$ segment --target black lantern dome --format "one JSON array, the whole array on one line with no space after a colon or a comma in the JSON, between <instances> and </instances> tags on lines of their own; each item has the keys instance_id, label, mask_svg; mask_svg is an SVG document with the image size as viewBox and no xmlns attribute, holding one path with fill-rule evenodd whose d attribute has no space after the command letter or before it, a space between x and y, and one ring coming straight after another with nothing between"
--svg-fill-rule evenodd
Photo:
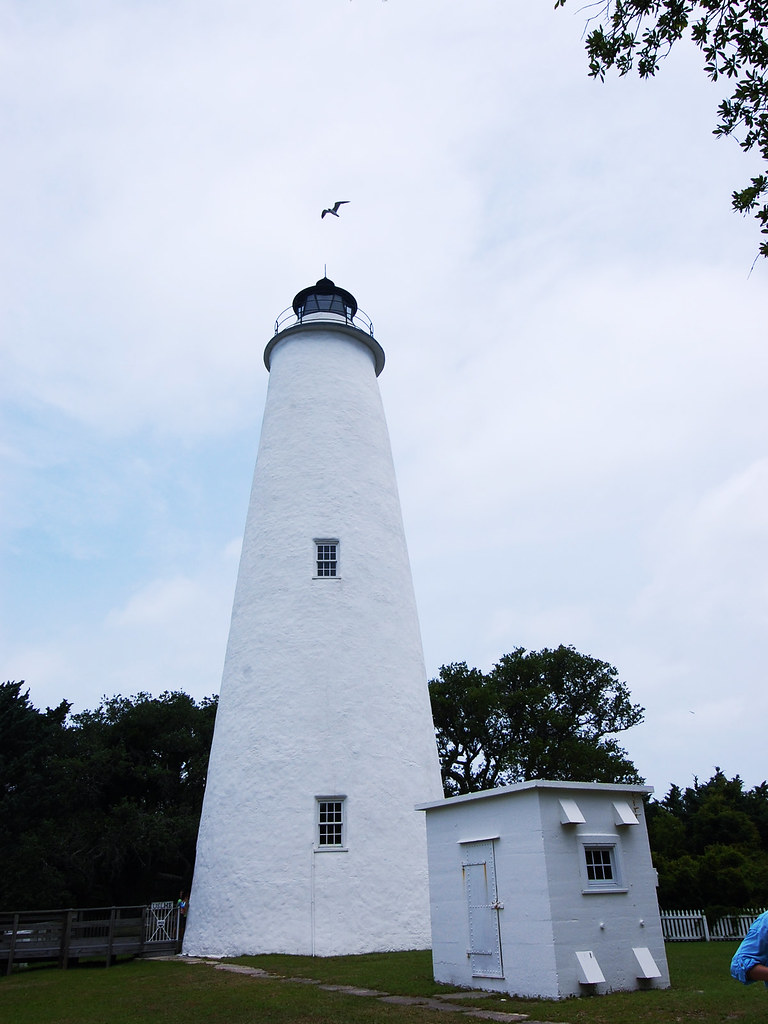
<instances>
[{"instance_id":1,"label":"black lantern dome","mask_svg":"<svg viewBox=\"0 0 768 1024\"><path fill-rule=\"evenodd\" d=\"M300 321L306 316L315 313L330 313L339 315L349 320L353 319L358 309L357 302L350 292L336 286L332 280L324 277L313 286L301 290L295 297L293 301L293 309Z\"/></svg>"},{"instance_id":2,"label":"black lantern dome","mask_svg":"<svg viewBox=\"0 0 768 1024\"><path fill-rule=\"evenodd\" d=\"M292 306L282 312L275 322L275 334L302 323L322 321L344 324L357 330L363 331L373 338L373 325L368 316L359 308L356 300L350 292L338 286L327 277L322 277L315 285L303 289L295 296Z\"/></svg>"}]
</instances>

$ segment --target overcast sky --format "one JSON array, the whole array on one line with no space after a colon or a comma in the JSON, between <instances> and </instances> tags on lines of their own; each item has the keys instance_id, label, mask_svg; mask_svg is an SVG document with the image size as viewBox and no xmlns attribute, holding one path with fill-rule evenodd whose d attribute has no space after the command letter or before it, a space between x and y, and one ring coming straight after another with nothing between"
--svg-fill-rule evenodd
<instances>
[{"instance_id":1,"label":"overcast sky","mask_svg":"<svg viewBox=\"0 0 768 1024\"><path fill-rule=\"evenodd\" d=\"M653 81L588 79L578 2L554 12L552 0L83 0L0 0L0 280L3 597L0 639L3 679L24 679L38 708L69 700L77 711L97 706L102 696L181 689L198 697L218 692L239 552L268 377L261 358L278 314L326 270L368 312L388 359L380 383L390 429L430 677L453 660L488 669L504 652L565 644L614 664L647 717L620 740L657 795L721 769L753 786L765 779L768 462L766 260L751 268L761 238L754 222L730 212L730 195L760 169L734 142L711 136L722 91L705 80L697 52L680 48ZM319 216L336 199L350 200L340 219Z\"/></svg>"}]
</instances>

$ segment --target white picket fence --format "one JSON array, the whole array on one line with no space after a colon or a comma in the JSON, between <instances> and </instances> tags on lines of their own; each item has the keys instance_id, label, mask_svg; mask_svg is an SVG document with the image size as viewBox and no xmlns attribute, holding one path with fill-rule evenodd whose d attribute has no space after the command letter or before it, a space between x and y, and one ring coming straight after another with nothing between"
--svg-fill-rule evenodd
<instances>
[{"instance_id":1,"label":"white picket fence","mask_svg":"<svg viewBox=\"0 0 768 1024\"><path fill-rule=\"evenodd\" d=\"M705 915L702 911L661 911L662 930L665 941L693 941L738 940L743 939L752 923L765 910L744 910L737 914L726 915L717 920L711 929L708 925Z\"/></svg>"}]
</instances>

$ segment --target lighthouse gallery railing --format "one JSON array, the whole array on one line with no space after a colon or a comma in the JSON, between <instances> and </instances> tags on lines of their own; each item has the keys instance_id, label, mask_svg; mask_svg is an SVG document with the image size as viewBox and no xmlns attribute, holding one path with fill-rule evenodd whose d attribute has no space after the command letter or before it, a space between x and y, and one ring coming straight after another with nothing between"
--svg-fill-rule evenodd
<instances>
[{"instance_id":1,"label":"lighthouse gallery railing","mask_svg":"<svg viewBox=\"0 0 768 1024\"><path fill-rule=\"evenodd\" d=\"M345 323L374 337L374 330L372 322L366 313L359 309L353 315L327 311L314 311L297 314L292 307L288 307L278 317L275 322L275 334L290 327L306 322L316 323L320 322Z\"/></svg>"}]
</instances>

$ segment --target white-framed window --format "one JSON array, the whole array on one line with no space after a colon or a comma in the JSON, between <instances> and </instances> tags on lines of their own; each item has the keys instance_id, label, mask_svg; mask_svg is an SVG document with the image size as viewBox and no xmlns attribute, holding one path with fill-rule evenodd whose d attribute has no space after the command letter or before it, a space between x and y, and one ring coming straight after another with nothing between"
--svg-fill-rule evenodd
<instances>
[{"instance_id":1,"label":"white-framed window","mask_svg":"<svg viewBox=\"0 0 768 1024\"><path fill-rule=\"evenodd\" d=\"M618 836L580 836L580 842L582 890L585 893L606 892L626 892L627 888L623 876Z\"/></svg>"},{"instance_id":2,"label":"white-framed window","mask_svg":"<svg viewBox=\"0 0 768 1024\"><path fill-rule=\"evenodd\" d=\"M337 539L315 539L315 578L339 577L339 543Z\"/></svg>"},{"instance_id":3,"label":"white-framed window","mask_svg":"<svg viewBox=\"0 0 768 1024\"><path fill-rule=\"evenodd\" d=\"M316 848L320 850L339 849L345 848L346 834L346 821L345 808L346 798L341 796L316 797Z\"/></svg>"},{"instance_id":4,"label":"white-framed window","mask_svg":"<svg viewBox=\"0 0 768 1024\"><path fill-rule=\"evenodd\" d=\"M587 880L592 884L602 885L606 883L615 884L616 875L614 861L614 848L606 846L584 847Z\"/></svg>"}]
</instances>

